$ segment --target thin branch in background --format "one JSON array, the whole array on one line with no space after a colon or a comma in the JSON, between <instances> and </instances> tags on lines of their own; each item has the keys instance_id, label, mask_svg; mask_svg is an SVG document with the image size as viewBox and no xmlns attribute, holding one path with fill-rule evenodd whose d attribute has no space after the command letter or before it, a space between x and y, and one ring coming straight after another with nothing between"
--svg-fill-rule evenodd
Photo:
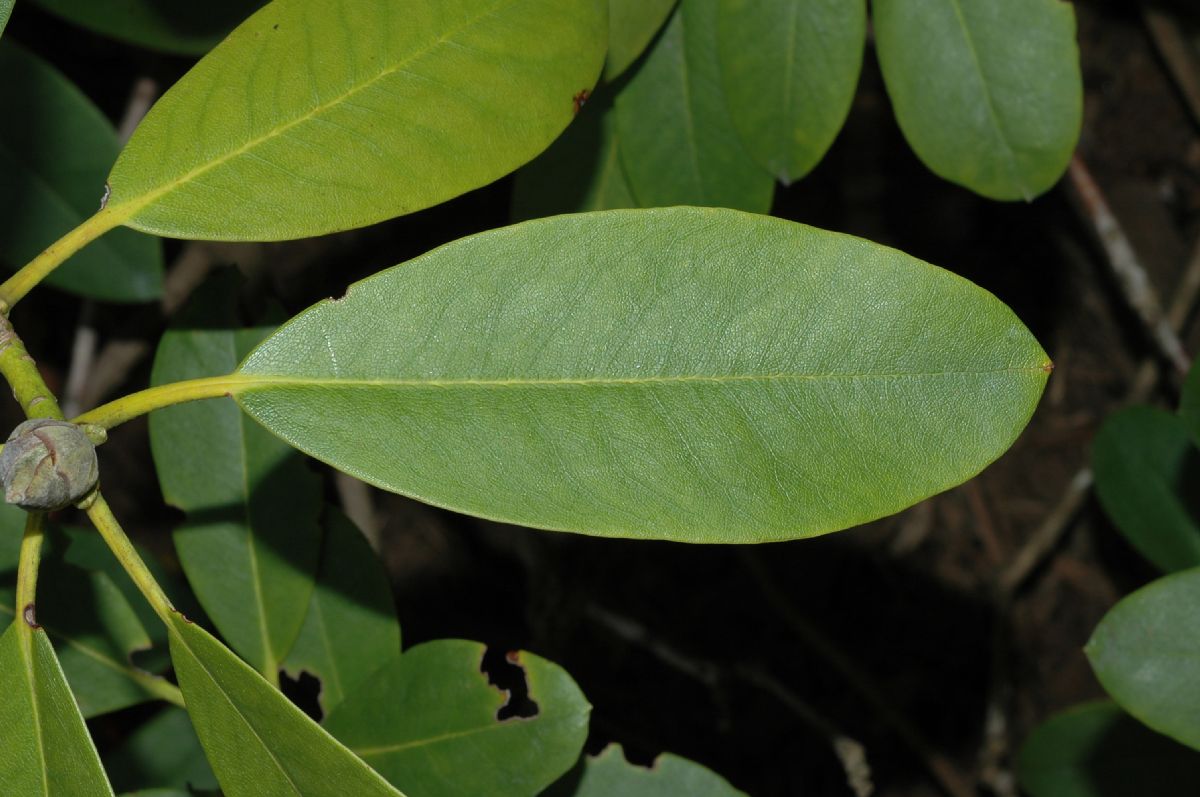
<instances>
[{"instance_id":1,"label":"thin branch in background","mask_svg":"<svg viewBox=\"0 0 1200 797\"><path fill-rule=\"evenodd\" d=\"M1153 6L1143 6L1143 20L1155 44L1196 123L1200 126L1200 68L1191 45L1174 16L1161 7Z\"/></svg>"},{"instance_id":2,"label":"thin branch in background","mask_svg":"<svg viewBox=\"0 0 1200 797\"><path fill-rule=\"evenodd\" d=\"M921 762L940 788L951 797L974 797L975 792L969 780L951 760L937 752L920 731L892 704L885 691L873 678L802 615L778 586L770 572L755 553L742 549L741 553L743 562L755 580L768 604L800 640L839 674L856 693L871 706L883 723L887 725Z\"/></svg>"},{"instance_id":3,"label":"thin branch in background","mask_svg":"<svg viewBox=\"0 0 1200 797\"><path fill-rule=\"evenodd\" d=\"M375 505L371 485L338 470L335 474L335 484L343 511L359 528L371 546L377 553L381 551L382 543L381 533L382 527Z\"/></svg>"},{"instance_id":4,"label":"thin branch in background","mask_svg":"<svg viewBox=\"0 0 1200 797\"><path fill-rule=\"evenodd\" d=\"M773 696L813 730L826 739L842 766L849 786L857 797L871 797L874 793L871 771L864 746L841 732L830 721L777 679L758 667L742 665L728 672L719 664L682 653L653 634L639 622L594 604L588 604L584 610L589 618L621 640L644 649L665 665L699 682L714 692L731 673L748 684Z\"/></svg>"},{"instance_id":5,"label":"thin branch in background","mask_svg":"<svg viewBox=\"0 0 1200 797\"><path fill-rule=\"evenodd\" d=\"M1081 158L1077 155L1072 158L1068 171L1068 182L1081 213L1096 235L1124 297L1135 312L1162 356L1181 374L1186 374L1191 362L1178 336L1163 313L1161 303L1149 277L1119 222L1111 210L1102 192Z\"/></svg>"}]
</instances>

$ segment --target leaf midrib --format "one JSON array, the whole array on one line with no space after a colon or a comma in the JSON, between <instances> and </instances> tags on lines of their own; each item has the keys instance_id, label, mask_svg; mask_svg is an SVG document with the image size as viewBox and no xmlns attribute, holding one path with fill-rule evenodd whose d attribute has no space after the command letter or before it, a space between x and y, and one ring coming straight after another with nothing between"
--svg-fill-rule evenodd
<instances>
[{"instance_id":1,"label":"leaf midrib","mask_svg":"<svg viewBox=\"0 0 1200 797\"><path fill-rule=\"evenodd\" d=\"M275 139L297 126L318 117L328 110L336 107L388 77L403 71L410 65L505 7L514 4L520 0L498 0L493 5L472 18L464 24L443 34L424 47L416 50L373 77L353 86L333 99L315 106L299 116L273 128L260 136L249 139L241 145L198 166L185 173L135 197L110 203L109 207L115 212L119 210L121 219L128 219L158 199L193 181L199 177L237 157L251 151L264 143Z\"/></svg>"}]
</instances>

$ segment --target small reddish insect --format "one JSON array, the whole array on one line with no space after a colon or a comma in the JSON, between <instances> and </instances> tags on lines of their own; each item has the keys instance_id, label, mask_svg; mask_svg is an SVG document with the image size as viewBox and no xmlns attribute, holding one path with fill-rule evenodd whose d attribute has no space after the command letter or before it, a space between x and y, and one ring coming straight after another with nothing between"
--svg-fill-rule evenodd
<instances>
[{"instance_id":1,"label":"small reddish insect","mask_svg":"<svg viewBox=\"0 0 1200 797\"><path fill-rule=\"evenodd\" d=\"M589 89L583 89L573 96L574 114L578 115L591 95Z\"/></svg>"}]
</instances>

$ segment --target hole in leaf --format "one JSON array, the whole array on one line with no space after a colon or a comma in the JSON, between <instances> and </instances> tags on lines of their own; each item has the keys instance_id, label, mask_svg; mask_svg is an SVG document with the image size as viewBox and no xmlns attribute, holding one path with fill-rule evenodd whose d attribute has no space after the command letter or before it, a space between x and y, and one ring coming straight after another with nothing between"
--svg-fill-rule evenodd
<instances>
[{"instance_id":1,"label":"hole in leaf","mask_svg":"<svg viewBox=\"0 0 1200 797\"><path fill-rule=\"evenodd\" d=\"M497 720L501 722L516 718L521 719L529 719L537 716L539 712L538 704L532 698L529 692L525 671L520 660L520 653L512 651L505 654L490 648L485 651L481 665L481 671L488 676L488 683L507 695L507 701L497 712Z\"/></svg>"},{"instance_id":2,"label":"hole in leaf","mask_svg":"<svg viewBox=\"0 0 1200 797\"><path fill-rule=\"evenodd\" d=\"M322 721L323 715L319 700L322 689L321 681L316 677L307 671L300 671L298 676L294 678L286 671L280 671L280 690L287 698L301 709L304 713L317 722Z\"/></svg>"}]
</instances>

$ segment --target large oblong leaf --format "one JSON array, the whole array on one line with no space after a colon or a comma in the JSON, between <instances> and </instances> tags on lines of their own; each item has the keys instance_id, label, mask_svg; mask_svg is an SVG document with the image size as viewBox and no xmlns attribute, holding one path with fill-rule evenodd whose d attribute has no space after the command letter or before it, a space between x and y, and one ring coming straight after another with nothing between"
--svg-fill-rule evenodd
<instances>
[{"instance_id":1,"label":"large oblong leaf","mask_svg":"<svg viewBox=\"0 0 1200 797\"><path fill-rule=\"evenodd\" d=\"M1063 173L1079 136L1082 117L1082 84L1072 4L1056 0L874 0L873 17L876 47L886 86L902 132L921 160L935 173L989 198L1001 200L1029 199L1049 189Z\"/></svg>"},{"instance_id":2,"label":"large oblong leaf","mask_svg":"<svg viewBox=\"0 0 1200 797\"><path fill-rule=\"evenodd\" d=\"M169 620L171 653L188 712L225 796L233 797L404 797L383 779L304 714L258 674L198 626L175 613Z\"/></svg>"},{"instance_id":3,"label":"large oblong leaf","mask_svg":"<svg viewBox=\"0 0 1200 797\"><path fill-rule=\"evenodd\" d=\"M686 797L747 797L718 775L696 763L670 754L661 754L650 768L627 763L621 745L612 744L595 757L585 757L578 767L548 790L543 797Z\"/></svg>"},{"instance_id":4,"label":"large oblong leaf","mask_svg":"<svg viewBox=\"0 0 1200 797\"><path fill-rule=\"evenodd\" d=\"M427 207L502 177L546 148L573 117L575 95L596 83L604 57L607 24L605 0L442 0L436 3L362 2L358 0L275 0L245 22L163 97L142 123L112 171L108 221L167 236L227 240L274 240L302 237L361 226Z\"/></svg>"},{"instance_id":5,"label":"large oblong leaf","mask_svg":"<svg viewBox=\"0 0 1200 797\"><path fill-rule=\"evenodd\" d=\"M52 647L44 631L23 626L26 620L19 618L10 624L0 640L0 724L3 731L3 743L0 747L0 795L43 795L47 797L111 797L113 793L104 773L98 755L59 666Z\"/></svg>"},{"instance_id":6,"label":"large oblong leaf","mask_svg":"<svg viewBox=\"0 0 1200 797\"><path fill-rule=\"evenodd\" d=\"M782 540L824 533L889 514L972 476L1007 448L1027 421L1047 379L1048 358L1014 314L994 297L961 278L881 245L776 219L723 209L675 208L611 211L537 220L461 240L354 285L344 299L317 304L285 325L250 355L228 385L245 410L296 447L378 486L470 513L537 527L603 535L711 542Z\"/></svg>"},{"instance_id":7,"label":"large oblong leaf","mask_svg":"<svg viewBox=\"0 0 1200 797\"><path fill-rule=\"evenodd\" d=\"M723 87L732 119L751 157L786 185L808 173L828 151L848 115L861 70L866 39L867 0L771 0L720 0L717 34Z\"/></svg>"},{"instance_id":8,"label":"large oblong leaf","mask_svg":"<svg viewBox=\"0 0 1200 797\"><path fill-rule=\"evenodd\" d=\"M613 81L630 66L641 54L667 19L677 0L608 0L609 10L609 48L604 73L605 81Z\"/></svg>"},{"instance_id":9,"label":"large oblong leaf","mask_svg":"<svg viewBox=\"0 0 1200 797\"><path fill-rule=\"evenodd\" d=\"M1150 727L1200 751L1200 634L1200 567L1161 578L1126 597L1107 613L1095 630L1085 649L1096 676L1110 696L1127 711Z\"/></svg>"},{"instance_id":10,"label":"large oblong leaf","mask_svg":"<svg viewBox=\"0 0 1200 797\"><path fill-rule=\"evenodd\" d=\"M33 54L6 40L0 47L0 172L4 176L0 197L0 264L15 269L25 265L55 240L95 213L104 192L105 176L120 150L115 131L99 110L62 74ZM114 230L65 262L46 279L50 285L101 300L130 302L151 300L161 294L162 270L160 242L129 230Z\"/></svg>"},{"instance_id":11,"label":"large oblong leaf","mask_svg":"<svg viewBox=\"0 0 1200 797\"><path fill-rule=\"evenodd\" d=\"M728 114L717 61L717 0L682 0L641 65L616 97L617 130L622 142L620 153L633 194L640 206L699 205L729 207L764 213L770 208L775 180L748 155Z\"/></svg>"},{"instance_id":12,"label":"large oblong leaf","mask_svg":"<svg viewBox=\"0 0 1200 797\"><path fill-rule=\"evenodd\" d=\"M157 50L188 55L200 55L208 51L242 20L263 4L265 0L207 0L201 3L182 0L36 0L30 0L44 9L68 21L113 38Z\"/></svg>"},{"instance_id":13,"label":"large oblong leaf","mask_svg":"<svg viewBox=\"0 0 1200 797\"><path fill-rule=\"evenodd\" d=\"M1107 417L1093 445L1092 461L1097 495L1106 512L1125 537L1139 552L1163 571L1171 572L1200 566L1200 454L1190 440L1185 423L1179 417L1151 407L1129 407Z\"/></svg>"},{"instance_id":14,"label":"large oblong leaf","mask_svg":"<svg viewBox=\"0 0 1200 797\"><path fill-rule=\"evenodd\" d=\"M574 681L557 665L528 653L509 653L509 660L523 670L529 698L538 708L535 716L500 719L499 713L510 697L489 683L489 676L481 670L485 646L464 640L439 640L414 647L361 684L324 722L328 730L398 787L420 797L534 797L574 765L586 739L591 707Z\"/></svg>"}]
</instances>

